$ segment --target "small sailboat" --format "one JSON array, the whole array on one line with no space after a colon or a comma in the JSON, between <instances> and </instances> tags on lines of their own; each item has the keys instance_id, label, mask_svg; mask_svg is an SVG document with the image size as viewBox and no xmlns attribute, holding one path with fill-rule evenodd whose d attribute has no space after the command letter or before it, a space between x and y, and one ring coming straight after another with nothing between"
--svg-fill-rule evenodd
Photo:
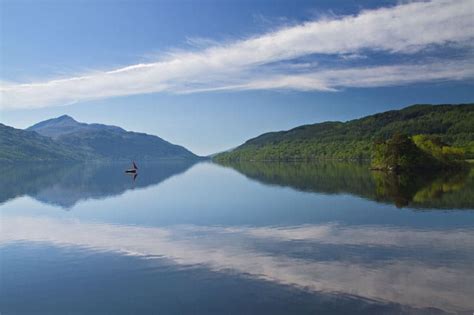
<instances>
[{"instance_id":1,"label":"small sailboat","mask_svg":"<svg viewBox=\"0 0 474 315\"><path fill-rule=\"evenodd\" d=\"M125 173L129 173L136 174L138 169L138 168L135 162L133 160L132 165L132 167L126 170Z\"/></svg>"}]
</instances>

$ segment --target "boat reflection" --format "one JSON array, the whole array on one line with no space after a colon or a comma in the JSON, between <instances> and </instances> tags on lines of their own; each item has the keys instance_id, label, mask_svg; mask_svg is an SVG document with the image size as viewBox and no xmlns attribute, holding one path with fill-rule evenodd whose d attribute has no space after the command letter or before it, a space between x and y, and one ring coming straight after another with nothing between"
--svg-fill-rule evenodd
<instances>
[{"instance_id":1,"label":"boat reflection","mask_svg":"<svg viewBox=\"0 0 474 315\"><path fill-rule=\"evenodd\" d=\"M123 173L124 163L44 163L34 164L30 163L15 165L6 165L0 166L0 204L14 198L26 195L48 204L58 206L64 209L69 209L82 200L91 199L100 199L120 195L126 191L158 184L173 176L184 172L194 165L194 161L179 160L173 161L167 161L143 163L142 167L143 171L138 178L136 173L129 176Z\"/></svg>"}]
</instances>

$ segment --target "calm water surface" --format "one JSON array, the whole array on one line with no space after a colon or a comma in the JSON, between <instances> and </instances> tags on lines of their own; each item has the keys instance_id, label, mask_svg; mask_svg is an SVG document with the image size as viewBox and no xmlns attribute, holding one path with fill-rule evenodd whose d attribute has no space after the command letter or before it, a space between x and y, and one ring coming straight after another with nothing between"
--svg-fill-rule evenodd
<instances>
[{"instance_id":1,"label":"calm water surface","mask_svg":"<svg viewBox=\"0 0 474 315\"><path fill-rule=\"evenodd\" d=\"M472 314L474 309L474 172L470 170L447 174L426 174L422 176L388 176L368 171L367 165L336 163L304 164L247 163L222 166L210 163L164 162L140 165L140 173L135 179L122 172L128 165L117 164L0 166L0 310L1 314L18 313L150 313L241 314L245 313L290 314L440 314L449 313Z\"/></svg>"}]
</instances>

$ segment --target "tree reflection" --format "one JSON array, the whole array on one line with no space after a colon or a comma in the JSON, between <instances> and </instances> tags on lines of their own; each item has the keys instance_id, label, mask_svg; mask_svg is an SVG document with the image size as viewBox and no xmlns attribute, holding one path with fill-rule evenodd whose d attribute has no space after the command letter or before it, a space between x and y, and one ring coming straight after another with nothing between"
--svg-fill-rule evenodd
<instances>
[{"instance_id":1,"label":"tree reflection","mask_svg":"<svg viewBox=\"0 0 474 315\"><path fill-rule=\"evenodd\" d=\"M465 169L455 171L428 173L409 173L395 174L379 172L372 172L376 183L377 199L383 201L391 201L399 208L407 206L417 206L439 208L474 208L473 197L473 170Z\"/></svg>"},{"instance_id":2,"label":"tree reflection","mask_svg":"<svg viewBox=\"0 0 474 315\"><path fill-rule=\"evenodd\" d=\"M347 193L379 202L391 203L399 207L446 209L474 209L474 171L468 168L454 171L441 171L433 173L408 173L396 174L370 170L368 164L352 162L332 162L307 163L299 162L290 163L266 162L238 162L221 164L230 167L250 178L269 185L287 186L302 191L329 194L342 194Z\"/></svg>"}]
</instances>

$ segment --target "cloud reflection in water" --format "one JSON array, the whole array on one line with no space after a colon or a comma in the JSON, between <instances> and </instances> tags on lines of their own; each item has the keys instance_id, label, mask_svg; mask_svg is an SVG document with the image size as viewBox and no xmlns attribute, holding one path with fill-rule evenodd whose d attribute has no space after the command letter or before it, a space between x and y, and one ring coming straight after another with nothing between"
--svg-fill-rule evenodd
<instances>
[{"instance_id":1,"label":"cloud reflection in water","mask_svg":"<svg viewBox=\"0 0 474 315\"><path fill-rule=\"evenodd\" d=\"M181 225L157 228L84 222L68 219L64 220L41 217L25 217L3 216L0 236L1 246L17 241L44 242L58 246L79 246L98 251L115 252L121 254L138 256L149 259L160 257L168 259L179 265L199 265L218 272L231 270L256 278L315 292L330 292L353 295L385 302L393 302L420 308L433 307L448 311L468 311L473 309L474 284L474 231L469 229L425 230L405 227L401 228L381 226L347 226L335 224L276 227L264 227L236 226L231 227L211 226ZM389 259L372 259L371 253L381 249L392 251L401 248L411 250L407 256ZM340 254L336 260L323 259L319 250L328 244L334 246ZM308 253L307 258L296 257L286 254L298 246ZM430 253L438 257L444 257L452 259L437 259L434 264L422 253ZM360 246L363 251L345 253L346 246ZM278 251L272 250L273 243L277 245Z\"/></svg>"}]
</instances>

